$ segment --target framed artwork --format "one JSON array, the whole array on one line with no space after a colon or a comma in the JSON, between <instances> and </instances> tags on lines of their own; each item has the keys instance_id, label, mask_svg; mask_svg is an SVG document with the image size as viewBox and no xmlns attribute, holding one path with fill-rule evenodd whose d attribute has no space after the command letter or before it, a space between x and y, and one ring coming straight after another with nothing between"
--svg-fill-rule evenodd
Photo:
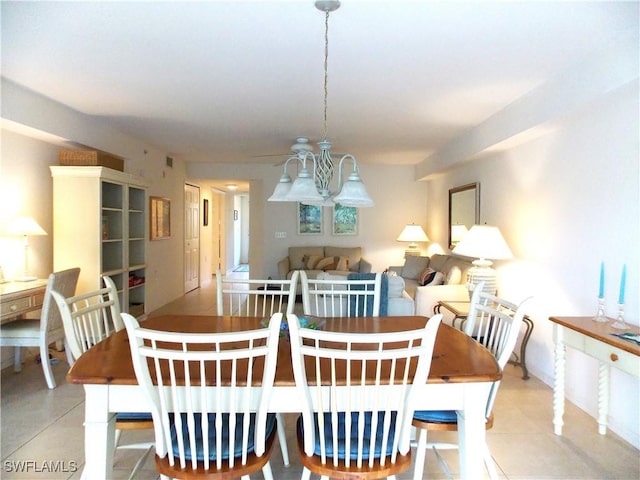
<instances>
[{"instance_id":1,"label":"framed artwork","mask_svg":"<svg viewBox=\"0 0 640 480\"><path fill-rule=\"evenodd\" d=\"M208 226L209 208L209 203L208 199L203 199L203 226Z\"/></svg>"},{"instance_id":2,"label":"framed artwork","mask_svg":"<svg viewBox=\"0 0 640 480\"><path fill-rule=\"evenodd\" d=\"M357 235L358 231L358 211L357 207L349 207L338 204L335 204L333 211L333 223L332 221L333 228L332 233L335 235Z\"/></svg>"},{"instance_id":3,"label":"framed artwork","mask_svg":"<svg viewBox=\"0 0 640 480\"><path fill-rule=\"evenodd\" d=\"M150 199L150 240L157 240L171 238L171 226L170 222L171 204L170 199L162 197L152 197Z\"/></svg>"},{"instance_id":4,"label":"framed artwork","mask_svg":"<svg viewBox=\"0 0 640 480\"><path fill-rule=\"evenodd\" d=\"M297 211L298 217L298 235L320 235L323 233L322 216L322 207L298 203L298 207Z\"/></svg>"}]
</instances>

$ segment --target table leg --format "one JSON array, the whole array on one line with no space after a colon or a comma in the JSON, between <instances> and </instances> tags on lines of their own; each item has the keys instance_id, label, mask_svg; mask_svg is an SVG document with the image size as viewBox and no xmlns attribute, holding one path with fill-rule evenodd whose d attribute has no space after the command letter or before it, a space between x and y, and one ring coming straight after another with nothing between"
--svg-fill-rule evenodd
<instances>
[{"instance_id":1,"label":"table leg","mask_svg":"<svg viewBox=\"0 0 640 480\"><path fill-rule=\"evenodd\" d=\"M458 412L458 431L460 474L461 480L478 478L478 473L485 471L483 466L486 441L486 426L485 411L491 383L467 384L465 390L464 410Z\"/></svg>"},{"instance_id":2,"label":"table leg","mask_svg":"<svg viewBox=\"0 0 640 480\"><path fill-rule=\"evenodd\" d=\"M520 365L522 369L523 373L522 379L526 380L529 379L528 370L526 366L526 348L534 327L533 321L527 317L523 317L523 322L525 325L525 332L521 343L520 354Z\"/></svg>"},{"instance_id":3,"label":"table leg","mask_svg":"<svg viewBox=\"0 0 640 480\"><path fill-rule=\"evenodd\" d=\"M564 407L565 385L565 362L566 348L563 342L562 333L563 333L562 326L554 325L555 340L554 365L554 383L553 402L554 418L553 416L554 432L557 436L562 434Z\"/></svg>"},{"instance_id":4,"label":"table leg","mask_svg":"<svg viewBox=\"0 0 640 480\"><path fill-rule=\"evenodd\" d=\"M609 380L610 368L606 363L600 362L599 365L599 374L598 397L598 433L605 436L607 430L609 398Z\"/></svg>"},{"instance_id":5,"label":"table leg","mask_svg":"<svg viewBox=\"0 0 640 480\"><path fill-rule=\"evenodd\" d=\"M82 478L87 480L112 478L115 431L115 414L108 411L108 385L84 385L85 393L85 466L83 471Z\"/></svg>"}]
</instances>

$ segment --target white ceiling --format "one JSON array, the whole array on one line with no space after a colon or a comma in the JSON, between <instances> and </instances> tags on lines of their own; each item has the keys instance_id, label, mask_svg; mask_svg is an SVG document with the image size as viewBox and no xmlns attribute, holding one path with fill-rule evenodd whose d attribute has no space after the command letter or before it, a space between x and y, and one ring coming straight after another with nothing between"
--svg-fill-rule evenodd
<instances>
[{"instance_id":1,"label":"white ceiling","mask_svg":"<svg viewBox=\"0 0 640 480\"><path fill-rule=\"evenodd\" d=\"M257 155L288 152L296 136L308 136L315 143L322 137L324 17L309 1L161 2L2 2L2 76L86 114L102 117L122 130L189 161L274 163L277 159ZM344 0L340 9L331 14L329 30L329 139L334 142L334 151L353 153L361 163L415 164L532 89L587 58L630 28L637 28L638 2L594 2L368 1Z\"/></svg>"}]
</instances>

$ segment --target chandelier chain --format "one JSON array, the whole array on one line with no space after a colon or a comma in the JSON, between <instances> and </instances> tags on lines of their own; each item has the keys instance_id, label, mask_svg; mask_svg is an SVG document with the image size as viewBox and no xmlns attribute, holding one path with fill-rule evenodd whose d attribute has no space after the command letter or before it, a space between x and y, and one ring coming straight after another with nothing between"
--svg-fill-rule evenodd
<instances>
[{"instance_id":1,"label":"chandelier chain","mask_svg":"<svg viewBox=\"0 0 640 480\"><path fill-rule=\"evenodd\" d=\"M326 141L328 137L327 118L328 103L327 99L328 95L328 40L329 18L329 10L326 10L325 15L325 37L324 60L324 126L324 140Z\"/></svg>"}]
</instances>

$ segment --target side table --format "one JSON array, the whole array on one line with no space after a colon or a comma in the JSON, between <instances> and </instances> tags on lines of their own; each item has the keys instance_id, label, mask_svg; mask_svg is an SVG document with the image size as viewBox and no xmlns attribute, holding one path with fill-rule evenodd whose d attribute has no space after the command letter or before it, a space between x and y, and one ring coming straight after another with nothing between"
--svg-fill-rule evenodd
<instances>
[{"instance_id":1,"label":"side table","mask_svg":"<svg viewBox=\"0 0 640 480\"><path fill-rule=\"evenodd\" d=\"M470 301L439 301L434 307L435 314L441 313L442 308L450 312L454 315L452 322L453 327L463 330L468 316L470 305ZM520 347L520 354L513 353L514 359L509 361L509 363L522 368L523 374L522 379L526 380L529 379L528 370L526 366L526 348L534 326L533 322L526 314L523 318L523 322L525 326L525 330ZM456 320L460 320L458 328L456 325Z\"/></svg>"},{"instance_id":2,"label":"side table","mask_svg":"<svg viewBox=\"0 0 640 480\"><path fill-rule=\"evenodd\" d=\"M610 324L615 320L610 318L608 323L601 323L593 321L593 317L558 317L548 318L553 322L555 347L554 360L554 369L555 373L553 406L554 414L553 422L555 435L562 435L565 394L565 355L567 346L580 351L596 359L599 365L598 388L598 430L601 435L606 435L610 391L609 393L610 368L615 368L636 377L640 377L640 346L633 341L620 338L614 335L627 332L640 336L640 328L631 324L627 330L616 330Z\"/></svg>"}]
</instances>

